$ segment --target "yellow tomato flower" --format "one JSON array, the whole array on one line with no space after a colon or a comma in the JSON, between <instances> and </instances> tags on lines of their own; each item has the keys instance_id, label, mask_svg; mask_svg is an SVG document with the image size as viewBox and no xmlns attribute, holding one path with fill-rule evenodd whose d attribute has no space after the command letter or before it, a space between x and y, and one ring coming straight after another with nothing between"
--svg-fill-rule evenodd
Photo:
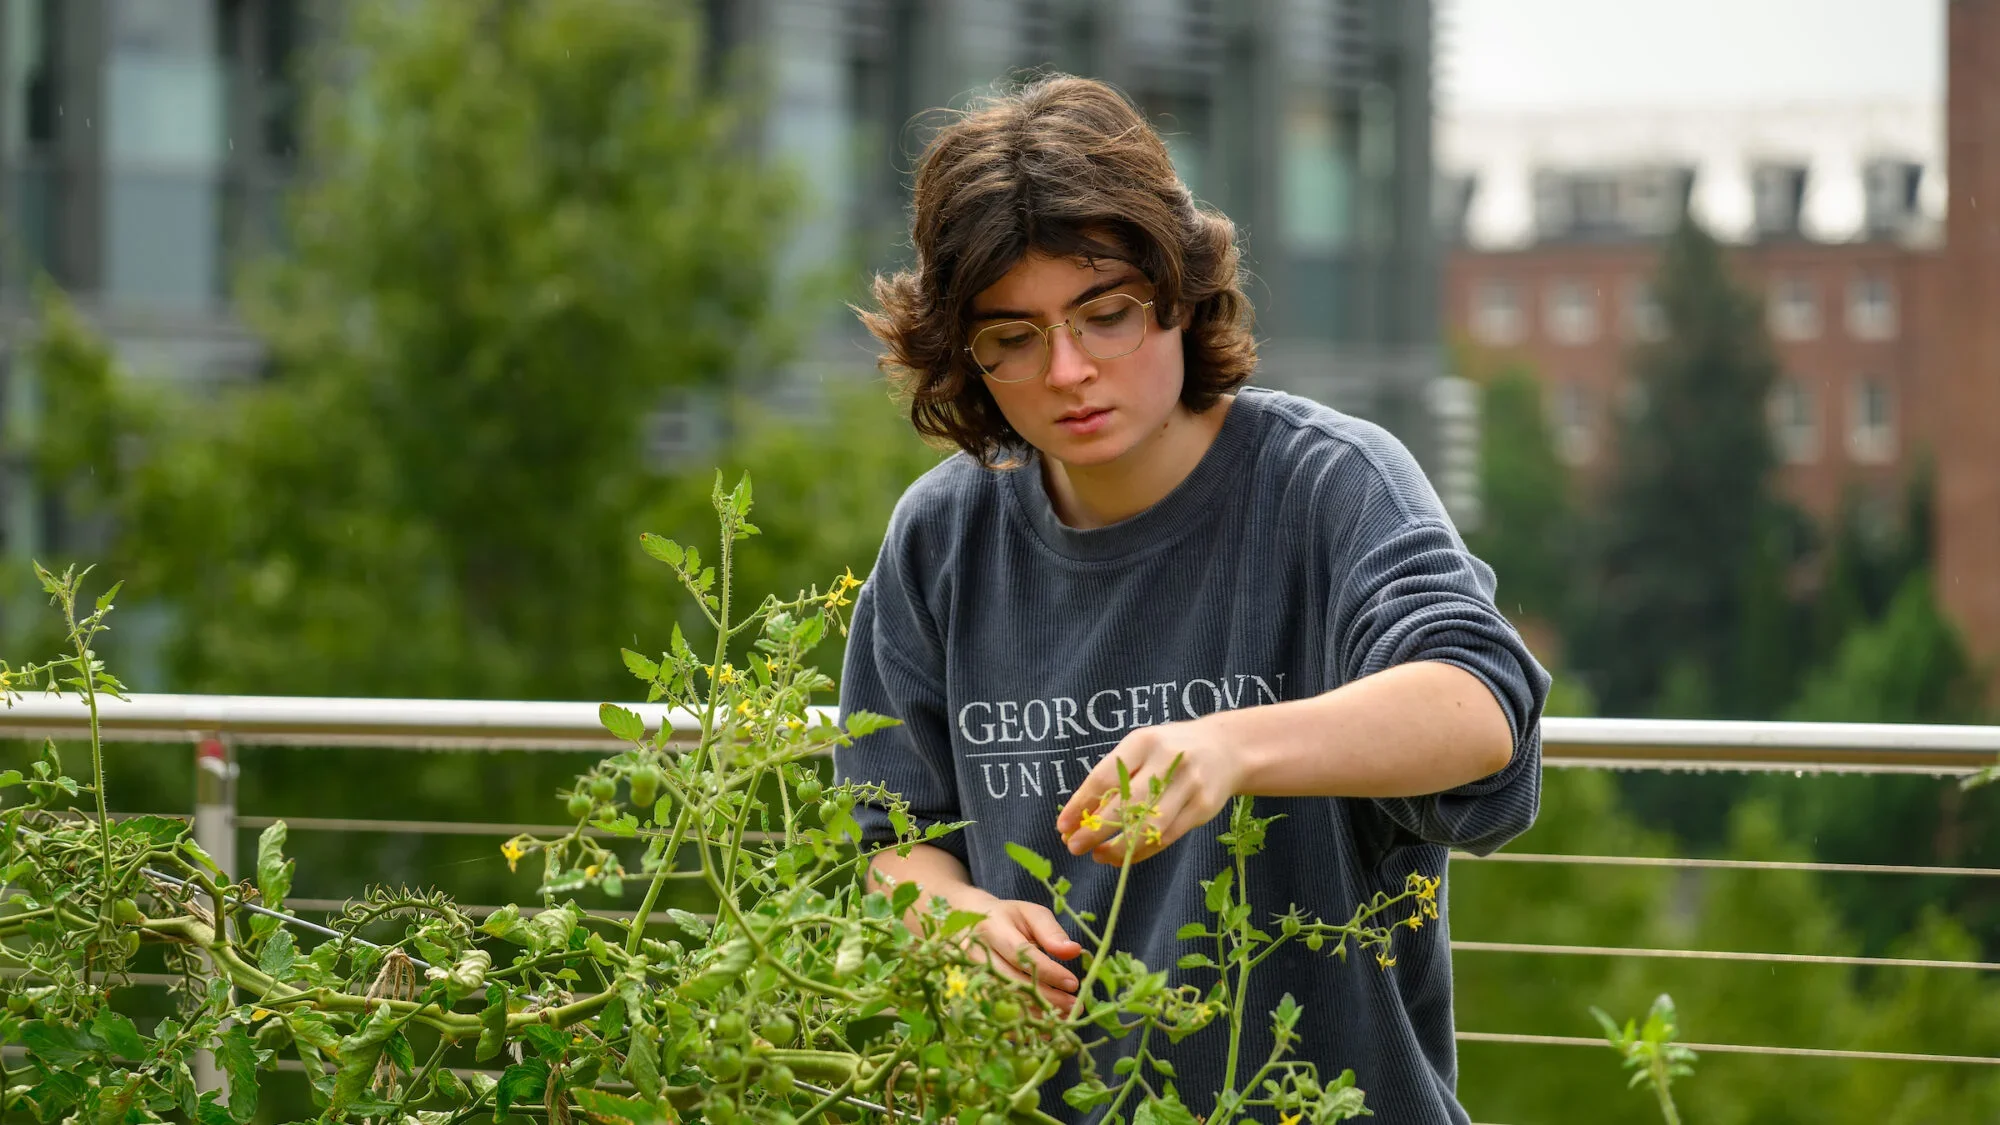
<instances>
[{"instance_id":1,"label":"yellow tomato flower","mask_svg":"<svg viewBox=\"0 0 2000 1125\"><path fill-rule=\"evenodd\" d=\"M593 864L587 866L584 871L586 878L595 878L600 869L599 865Z\"/></svg>"},{"instance_id":2,"label":"yellow tomato flower","mask_svg":"<svg viewBox=\"0 0 2000 1125\"><path fill-rule=\"evenodd\" d=\"M1376 956L1379 967L1385 970L1392 967L1397 963L1396 958L1385 953L1378 952Z\"/></svg>"},{"instance_id":3,"label":"yellow tomato flower","mask_svg":"<svg viewBox=\"0 0 2000 1125\"><path fill-rule=\"evenodd\" d=\"M1083 827L1092 831L1102 830L1105 826L1105 822L1095 810L1086 810L1081 817L1081 823Z\"/></svg>"},{"instance_id":4,"label":"yellow tomato flower","mask_svg":"<svg viewBox=\"0 0 2000 1125\"><path fill-rule=\"evenodd\" d=\"M1149 845L1156 845L1160 843L1163 837L1161 830L1156 825L1149 823L1145 827L1143 835L1144 842Z\"/></svg>"},{"instance_id":5,"label":"yellow tomato flower","mask_svg":"<svg viewBox=\"0 0 2000 1125\"><path fill-rule=\"evenodd\" d=\"M964 973L955 968L947 971L945 983L945 992L948 997L963 997L967 990L967 979Z\"/></svg>"},{"instance_id":6,"label":"yellow tomato flower","mask_svg":"<svg viewBox=\"0 0 2000 1125\"><path fill-rule=\"evenodd\" d=\"M1296 1112L1291 1114L1285 1115L1280 1118L1280 1125L1298 1125L1302 1118L1302 1114Z\"/></svg>"},{"instance_id":7,"label":"yellow tomato flower","mask_svg":"<svg viewBox=\"0 0 2000 1125\"><path fill-rule=\"evenodd\" d=\"M526 849L514 840L510 839L502 845L501 852L509 864L510 872L515 871L518 860L526 854Z\"/></svg>"}]
</instances>

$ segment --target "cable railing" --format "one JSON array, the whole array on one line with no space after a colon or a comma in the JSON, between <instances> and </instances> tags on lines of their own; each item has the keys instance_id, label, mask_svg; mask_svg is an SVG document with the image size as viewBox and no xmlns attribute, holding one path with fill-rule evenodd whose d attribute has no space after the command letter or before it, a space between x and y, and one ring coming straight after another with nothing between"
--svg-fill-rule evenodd
<instances>
[{"instance_id":1,"label":"cable railing","mask_svg":"<svg viewBox=\"0 0 2000 1125\"><path fill-rule=\"evenodd\" d=\"M624 745L602 727L594 703L161 695L134 694L127 700L101 700L100 727L106 742L189 743L196 761L195 837L207 852L234 873L237 830L264 828L278 817L239 814L235 804L235 750L245 747L377 747L472 751L519 750L614 752ZM1691 772L1776 772L1794 774L1919 774L1943 779L1971 774L2000 760L2000 726L1875 724L1583 718L1547 718L1542 729L1544 763L1547 767ZM1500 954L1571 958L1629 958L1983 973L2000 971L2000 963L1974 960L1522 942L1455 940L1454 958ZM2000 868L1769 860L1502 852L1488 857L1454 856L1477 865L1524 864L1696 871L1803 872L1828 875L1982 879L2000 877ZM283 818L292 831L493 837L569 832L574 825L308 816ZM1864 1062L1883 1061L1958 1066L2000 1066L2000 1057L1761 1044L1689 1044L1702 1052ZM28 696L0 714L0 738L79 739L88 735L87 713L74 697ZM1603 1039L1463 1029L1459 1041L1539 1047L1586 1046L1603 1049ZM658 705L630 705L653 730L666 723L684 740L699 730L698 717ZM345 904L333 899L293 899L294 910L336 912ZM474 904L464 908L475 917L498 908Z\"/></svg>"}]
</instances>

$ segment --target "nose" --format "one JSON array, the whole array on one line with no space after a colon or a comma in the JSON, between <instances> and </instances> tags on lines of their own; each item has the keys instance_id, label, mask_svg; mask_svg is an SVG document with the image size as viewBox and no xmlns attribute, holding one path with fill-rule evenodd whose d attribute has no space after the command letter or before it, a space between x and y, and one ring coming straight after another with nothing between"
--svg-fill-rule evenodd
<instances>
[{"instance_id":1,"label":"nose","mask_svg":"<svg viewBox=\"0 0 2000 1125\"><path fill-rule=\"evenodd\" d=\"M1082 348L1077 338L1066 326L1059 325L1048 334L1049 362L1046 380L1049 387L1060 390L1077 386L1096 376L1095 360Z\"/></svg>"}]
</instances>

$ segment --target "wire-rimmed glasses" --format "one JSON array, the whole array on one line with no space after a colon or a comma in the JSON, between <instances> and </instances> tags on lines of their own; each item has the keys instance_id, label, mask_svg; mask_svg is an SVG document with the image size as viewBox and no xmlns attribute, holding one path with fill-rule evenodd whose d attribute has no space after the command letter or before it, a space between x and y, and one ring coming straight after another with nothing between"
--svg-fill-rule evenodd
<instances>
[{"instance_id":1,"label":"wire-rimmed glasses","mask_svg":"<svg viewBox=\"0 0 2000 1125\"><path fill-rule=\"evenodd\" d=\"M1025 321L1010 321L985 327L975 334L967 350L986 377L1005 384L1035 379L1046 372L1051 352L1049 333L1065 327L1089 356L1103 361L1134 353L1144 341L1153 301L1142 301L1130 293L1111 293L1083 303L1069 318L1044 327Z\"/></svg>"}]
</instances>

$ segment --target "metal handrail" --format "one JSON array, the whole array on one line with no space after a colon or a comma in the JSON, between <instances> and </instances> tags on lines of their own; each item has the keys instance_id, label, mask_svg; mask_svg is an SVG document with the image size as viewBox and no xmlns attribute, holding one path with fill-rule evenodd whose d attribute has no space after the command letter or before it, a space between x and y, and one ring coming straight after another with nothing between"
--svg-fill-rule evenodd
<instances>
[{"instance_id":1,"label":"metal handrail","mask_svg":"<svg viewBox=\"0 0 2000 1125\"><path fill-rule=\"evenodd\" d=\"M107 741L203 743L198 762L218 781L234 778L226 757L231 746L382 747L479 750L533 749L610 752L624 745L601 726L598 705L593 703L136 694L125 700L101 699L99 724ZM2000 760L2000 726L1869 724L1547 717L1542 724L1543 757L1549 766L1628 769L1968 774ZM1551 945L1460 940L1454 952L1556 956L1607 956L1984 971L2000 970L1994 963L1757 952ZM1992 869L1765 861L1501 853L1488 861L1917 875L1997 875ZM0 738L86 737L88 714L76 696L34 695L0 711ZM196 800L196 833L213 855L233 854L236 829L267 824L274 818L237 816L232 785L224 782ZM299 829L486 834L559 827L344 818L287 818ZM1886 1060L1993 1065L2000 1059L1954 1055L1701 1043L1706 1051L1854 1060ZM700 730L699 716L659 705L627 704L654 730L667 723L683 743ZM1460 1041L1546 1045L1602 1045L1600 1039L1459 1031ZM334 911L342 901L300 899L294 909ZM816 718L833 721L832 708L815 708Z\"/></svg>"},{"instance_id":2,"label":"metal handrail","mask_svg":"<svg viewBox=\"0 0 2000 1125\"><path fill-rule=\"evenodd\" d=\"M600 725L596 703L150 694L100 701L101 728L108 740L178 742L218 736L240 746L279 745L335 747L384 746L438 749L551 749L611 751L620 743ZM1932 773L1970 773L2000 760L2000 726L1590 718L1546 718L1542 724L1543 755L1547 764L1633 768L1806 769L1831 771L1902 770ZM86 711L75 695L29 695L0 712L0 738L78 738L87 733ZM654 729L665 720L683 737L699 730L699 716L662 705L626 703ZM831 718L832 708L814 709Z\"/></svg>"}]
</instances>

